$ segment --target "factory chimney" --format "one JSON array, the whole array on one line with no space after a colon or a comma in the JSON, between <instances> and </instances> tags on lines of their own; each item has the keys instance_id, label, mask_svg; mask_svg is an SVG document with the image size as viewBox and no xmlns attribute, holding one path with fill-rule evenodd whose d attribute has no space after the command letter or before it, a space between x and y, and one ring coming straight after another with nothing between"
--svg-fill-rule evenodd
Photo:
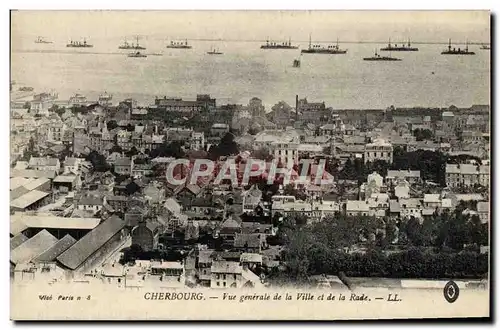
<instances>
[{"instance_id":1,"label":"factory chimney","mask_svg":"<svg viewBox=\"0 0 500 330\"><path fill-rule=\"evenodd\" d=\"M299 100L298 102L299 98L297 94L296 96L296 121L300 120L299 119L298 111L299 105Z\"/></svg>"}]
</instances>

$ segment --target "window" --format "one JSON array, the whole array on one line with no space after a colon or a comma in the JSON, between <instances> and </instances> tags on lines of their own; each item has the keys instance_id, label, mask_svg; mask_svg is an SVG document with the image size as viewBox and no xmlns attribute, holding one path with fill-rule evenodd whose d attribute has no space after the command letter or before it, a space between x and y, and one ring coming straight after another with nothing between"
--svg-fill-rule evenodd
<instances>
[{"instance_id":1,"label":"window","mask_svg":"<svg viewBox=\"0 0 500 330\"><path fill-rule=\"evenodd\" d=\"M218 274L216 274L216 279L220 279L220 275Z\"/></svg>"},{"instance_id":2,"label":"window","mask_svg":"<svg viewBox=\"0 0 500 330\"><path fill-rule=\"evenodd\" d=\"M226 274L224 274L223 277L224 280L226 280Z\"/></svg>"},{"instance_id":3,"label":"window","mask_svg":"<svg viewBox=\"0 0 500 330\"><path fill-rule=\"evenodd\" d=\"M218 280L216 283L217 288L219 285L220 287L220 282Z\"/></svg>"},{"instance_id":4,"label":"window","mask_svg":"<svg viewBox=\"0 0 500 330\"><path fill-rule=\"evenodd\" d=\"M238 275L234 274L234 280L237 280L237 276Z\"/></svg>"},{"instance_id":5,"label":"window","mask_svg":"<svg viewBox=\"0 0 500 330\"><path fill-rule=\"evenodd\" d=\"M223 284L223 287L226 287L226 282L224 280Z\"/></svg>"}]
</instances>

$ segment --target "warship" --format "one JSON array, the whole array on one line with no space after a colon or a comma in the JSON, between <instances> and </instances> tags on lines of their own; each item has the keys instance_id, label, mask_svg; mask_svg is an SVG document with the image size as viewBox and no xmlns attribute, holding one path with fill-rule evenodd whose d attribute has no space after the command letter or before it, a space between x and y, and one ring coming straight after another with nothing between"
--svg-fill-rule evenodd
<instances>
[{"instance_id":1,"label":"warship","mask_svg":"<svg viewBox=\"0 0 500 330\"><path fill-rule=\"evenodd\" d=\"M448 49L440 53L443 55L475 55L475 52L469 51L468 46L468 42L466 42L466 44L465 49L457 48L452 48L451 43L451 39L449 39Z\"/></svg>"},{"instance_id":2,"label":"warship","mask_svg":"<svg viewBox=\"0 0 500 330\"><path fill-rule=\"evenodd\" d=\"M264 49L298 49L298 46L296 46L292 45L291 40L291 38L288 39L290 40L281 43L273 42L274 41L269 41L269 39L266 40L266 44L260 46L262 47L259 48Z\"/></svg>"},{"instance_id":3,"label":"warship","mask_svg":"<svg viewBox=\"0 0 500 330\"><path fill-rule=\"evenodd\" d=\"M85 38L83 42L78 41L74 41L72 39L69 44L66 45L66 47L79 48L91 48L94 46L92 45L87 43L86 39Z\"/></svg>"},{"instance_id":4,"label":"warship","mask_svg":"<svg viewBox=\"0 0 500 330\"><path fill-rule=\"evenodd\" d=\"M166 46L166 48L181 49L191 49L192 47L192 46L188 44L187 40L183 41L179 41L181 42L175 41L171 41L169 45Z\"/></svg>"},{"instance_id":5,"label":"warship","mask_svg":"<svg viewBox=\"0 0 500 330\"><path fill-rule=\"evenodd\" d=\"M147 57L147 55L140 53L142 52L136 51L138 52L128 54L128 57L143 58Z\"/></svg>"},{"instance_id":6,"label":"warship","mask_svg":"<svg viewBox=\"0 0 500 330\"><path fill-rule=\"evenodd\" d=\"M375 52L374 56L370 57L363 58L363 60L368 61L401 61L401 59L389 56L382 56L375 51Z\"/></svg>"},{"instance_id":7,"label":"warship","mask_svg":"<svg viewBox=\"0 0 500 330\"><path fill-rule=\"evenodd\" d=\"M207 52L207 54L212 55L222 55L223 53L219 51L220 50L213 47L210 51Z\"/></svg>"},{"instance_id":8,"label":"warship","mask_svg":"<svg viewBox=\"0 0 500 330\"><path fill-rule=\"evenodd\" d=\"M338 41L338 38L336 45L329 45L325 46L317 44L312 44L311 39L311 35L309 38L309 45L307 49L303 49L302 48L301 53L310 54L346 54L348 50L344 49L340 49Z\"/></svg>"},{"instance_id":9,"label":"warship","mask_svg":"<svg viewBox=\"0 0 500 330\"><path fill-rule=\"evenodd\" d=\"M139 45L139 39L140 38L136 37L136 42L135 44L131 43L128 43L126 39L125 39L123 44L118 47L120 49L124 49L131 50L129 49L138 50L145 50L146 48L142 46Z\"/></svg>"},{"instance_id":10,"label":"warship","mask_svg":"<svg viewBox=\"0 0 500 330\"><path fill-rule=\"evenodd\" d=\"M35 41L33 42L40 44L50 44L53 42L45 40L43 37L39 36L35 39Z\"/></svg>"},{"instance_id":11,"label":"warship","mask_svg":"<svg viewBox=\"0 0 500 330\"><path fill-rule=\"evenodd\" d=\"M412 47L411 44L410 39L408 39L408 42L409 43L400 45L396 44L392 45L390 39L389 40L387 47L382 48L379 50L384 51L418 51L419 49L415 47Z\"/></svg>"}]
</instances>

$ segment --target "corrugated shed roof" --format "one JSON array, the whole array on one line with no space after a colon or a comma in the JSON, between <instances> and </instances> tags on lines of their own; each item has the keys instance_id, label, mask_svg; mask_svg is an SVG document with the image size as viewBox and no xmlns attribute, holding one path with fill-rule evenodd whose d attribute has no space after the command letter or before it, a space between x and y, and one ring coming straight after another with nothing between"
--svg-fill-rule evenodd
<instances>
[{"instance_id":1,"label":"corrugated shed roof","mask_svg":"<svg viewBox=\"0 0 500 330\"><path fill-rule=\"evenodd\" d=\"M29 190L34 190L43 185L51 181L47 178L38 178L36 179L31 181L25 184L24 187Z\"/></svg>"},{"instance_id":2,"label":"corrugated shed roof","mask_svg":"<svg viewBox=\"0 0 500 330\"><path fill-rule=\"evenodd\" d=\"M28 228L39 228L62 229L77 229L90 230L96 227L100 222L100 218L84 218L60 217L48 215L28 215L24 213L20 212L11 216L11 227L13 222L20 222L24 224ZM12 227L11 230L12 233Z\"/></svg>"},{"instance_id":3,"label":"corrugated shed roof","mask_svg":"<svg viewBox=\"0 0 500 330\"><path fill-rule=\"evenodd\" d=\"M17 189L15 188L21 187L27 184L34 179L27 178L21 177L12 177L10 180L10 189L11 191Z\"/></svg>"},{"instance_id":4,"label":"corrugated shed roof","mask_svg":"<svg viewBox=\"0 0 500 330\"><path fill-rule=\"evenodd\" d=\"M12 201L11 200L10 206L16 208L23 209L49 195L49 193L36 190L32 190Z\"/></svg>"},{"instance_id":5,"label":"corrugated shed roof","mask_svg":"<svg viewBox=\"0 0 500 330\"><path fill-rule=\"evenodd\" d=\"M36 178L48 178L52 179L56 177L56 171L50 171L52 170L47 171L31 170L20 170L12 169L10 173L10 177Z\"/></svg>"},{"instance_id":6,"label":"corrugated shed roof","mask_svg":"<svg viewBox=\"0 0 500 330\"><path fill-rule=\"evenodd\" d=\"M28 240L28 237L27 237L21 233L18 234L10 239L10 250L12 250L16 248L23 243Z\"/></svg>"},{"instance_id":7,"label":"corrugated shed roof","mask_svg":"<svg viewBox=\"0 0 500 330\"><path fill-rule=\"evenodd\" d=\"M21 187L17 187L17 188L10 191L10 201L16 200L17 199L22 196L28 192L30 191L23 186L19 186Z\"/></svg>"},{"instance_id":8,"label":"corrugated shed roof","mask_svg":"<svg viewBox=\"0 0 500 330\"><path fill-rule=\"evenodd\" d=\"M95 228L58 257L57 260L67 267L73 270L77 268L108 241L118 232L125 227L125 221L116 216L112 216Z\"/></svg>"},{"instance_id":9,"label":"corrugated shed roof","mask_svg":"<svg viewBox=\"0 0 500 330\"><path fill-rule=\"evenodd\" d=\"M68 234L67 234L55 244L43 253L36 258L35 261L42 262L49 262L53 261L61 254L74 244L77 241L73 237Z\"/></svg>"},{"instance_id":10,"label":"corrugated shed roof","mask_svg":"<svg viewBox=\"0 0 500 330\"><path fill-rule=\"evenodd\" d=\"M25 263L30 261L53 246L58 240L46 230L43 230L36 235L23 243L13 250L11 251L10 260L13 264Z\"/></svg>"}]
</instances>

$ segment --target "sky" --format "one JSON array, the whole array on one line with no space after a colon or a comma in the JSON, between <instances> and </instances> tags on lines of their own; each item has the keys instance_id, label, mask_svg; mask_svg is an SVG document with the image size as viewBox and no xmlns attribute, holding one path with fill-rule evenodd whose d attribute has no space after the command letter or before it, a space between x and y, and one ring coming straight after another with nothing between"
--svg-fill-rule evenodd
<instances>
[{"instance_id":1,"label":"sky","mask_svg":"<svg viewBox=\"0 0 500 330\"><path fill-rule=\"evenodd\" d=\"M11 16L11 30L12 40L19 38L33 38L40 35L55 40L64 40L84 38L99 39L124 37L134 35L155 37L169 39L218 39L245 40L264 40L268 38L275 40L283 40L289 37L297 41L306 41L312 35L313 41L333 41L338 38L342 41L384 41L388 39L399 40L410 38L416 42L447 42L449 37L458 42L468 40L472 42L490 42L490 13L486 11L296 11L115 11L60 11L12 11Z\"/></svg>"}]
</instances>

